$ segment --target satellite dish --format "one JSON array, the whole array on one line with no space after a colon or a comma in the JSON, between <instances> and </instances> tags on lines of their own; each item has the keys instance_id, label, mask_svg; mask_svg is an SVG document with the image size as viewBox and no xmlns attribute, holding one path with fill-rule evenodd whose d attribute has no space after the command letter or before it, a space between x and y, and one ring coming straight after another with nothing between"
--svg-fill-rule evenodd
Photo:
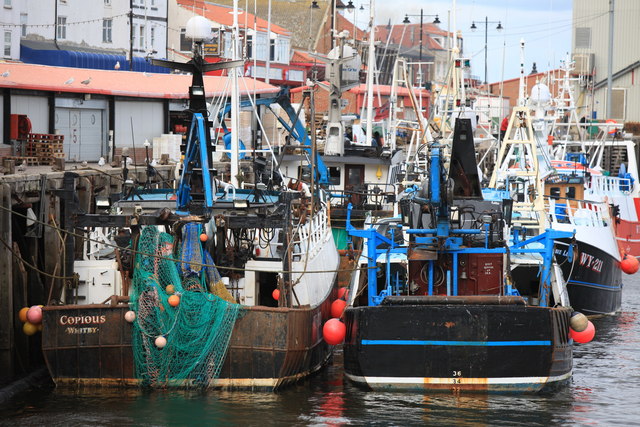
<instances>
[{"instance_id":1,"label":"satellite dish","mask_svg":"<svg viewBox=\"0 0 640 427\"><path fill-rule=\"evenodd\" d=\"M204 17L200 15L190 18L186 25L185 37L194 41L195 42L201 42L211 38L211 31L212 25L210 21Z\"/></svg>"}]
</instances>

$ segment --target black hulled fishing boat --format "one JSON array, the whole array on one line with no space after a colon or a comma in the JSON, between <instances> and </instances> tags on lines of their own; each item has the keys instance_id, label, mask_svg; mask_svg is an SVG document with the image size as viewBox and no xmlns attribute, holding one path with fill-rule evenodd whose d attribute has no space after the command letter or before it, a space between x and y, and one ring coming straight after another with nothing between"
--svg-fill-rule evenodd
<instances>
[{"instance_id":1,"label":"black hulled fishing boat","mask_svg":"<svg viewBox=\"0 0 640 427\"><path fill-rule=\"evenodd\" d=\"M567 233L549 230L530 240L515 238L507 245L511 202L495 203L483 201L477 175L470 121L461 118L456 122L450 165L447 171L442 146L436 141L428 147L429 173L421 181L407 188L401 204L402 219L386 222L365 230L348 229L351 235L363 237L367 242L363 253L368 257L366 278L354 292L353 304L345 310L346 337L344 347L345 375L355 383L375 389L444 390L449 391L536 391L565 382L572 376L572 344L569 338L569 326L572 310L561 295L566 295L560 281L553 279L554 239L571 236ZM510 273L510 254L529 253L540 258L539 287L533 288L513 282Z\"/></svg>"}]
</instances>

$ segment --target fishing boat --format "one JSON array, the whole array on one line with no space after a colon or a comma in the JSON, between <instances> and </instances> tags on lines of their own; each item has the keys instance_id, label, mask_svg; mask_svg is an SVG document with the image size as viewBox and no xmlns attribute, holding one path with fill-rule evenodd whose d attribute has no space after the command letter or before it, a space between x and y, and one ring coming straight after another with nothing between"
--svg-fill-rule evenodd
<instances>
[{"instance_id":1,"label":"fishing boat","mask_svg":"<svg viewBox=\"0 0 640 427\"><path fill-rule=\"evenodd\" d=\"M577 117L573 83L574 64L568 57L562 63L563 76L558 81L559 88L557 97L552 98L547 86L539 82L532 91L532 103L537 106L536 121L540 123L541 139L547 139L550 144L551 164L554 174L550 177L548 195L552 193L555 198L562 197L607 203L614 209L616 239L622 256L640 256L640 241L634 237L639 231L640 224L637 209L640 190L636 149L636 144L622 132L622 125L612 120L597 122ZM622 267L628 274L637 271L637 263L635 270Z\"/></svg>"},{"instance_id":2,"label":"fishing boat","mask_svg":"<svg viewBox=\"0 0 640 427\"><path fill-rule=\"evenodd\" d=\"M350 304L345 311L344 369L346 377L357 384L374 389L394 389L428 391L464 391L533 392L563 384L572 376L572 343L569 337L571 311L561 279L554 272L554 248L556 239L571 237L571 233L549 230L528 239L516 228L509 238L511 201L491 202L483 200L479 182L470 119L458 119L455 124L450 166L446 168L442 147L437 140L428 145L428 175L408 186L404 198L400 200L401 218L385 220L365 230L348 226L350 235L365 238L366 272L351 291ZM517 253L530 253L539 256L539 286L535 288L512 280L510 257Z\"/></svg>"},{"instance_id":3,"label":"fishing boat","mask_svg":"<svg viewBox=\"0 0 640 427\"><path fill-rule=\"evenodd\" d=\"M77 191L78 175L67 171L59 194L65 214L64 231L67 235L63 276L69 277L58 303L43 307L42 348L47 366L56 385L173 387L276 390L320 369L330 358L331 349L322 338L322 324L329 318L331 297L335 297L339 256L332 237L328 204L314 180L319 179L314 168L310 187L288 186L280 174L268 166L278 164L260 156L253 157L253 179L246 179L251 185L245 188L220 180L213 168L211 134L202 75L213 69L231 68L231 79L237 79L236 68L242 61L208 64L202 59L202 40L194 36L194 58L186 64L155 60L158 64L194 73L189 100L190 121L180 178L176 189L131 187L120 199L116 197L108 212L86 213L79 208ZM100 287L115 294L101 302L92 297ZM196 22L186 32L203 27L205 34L212 26ZM238 159L238 140L232 143L232 162ZM231 113L235 118L240 101L235 93ZM290 129L298 129L301 140L308 140L306 132L290 123ZM311 146L303 147L312 155Z\"/></svg>"}]
</instances>

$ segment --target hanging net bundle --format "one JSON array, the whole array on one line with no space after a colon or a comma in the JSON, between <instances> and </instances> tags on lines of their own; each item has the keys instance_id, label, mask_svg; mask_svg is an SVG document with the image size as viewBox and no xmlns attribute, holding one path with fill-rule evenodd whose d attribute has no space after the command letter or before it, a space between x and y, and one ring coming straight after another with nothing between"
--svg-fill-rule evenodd
<instances>
[{"instance_id":1,"label":"hanging net bundle","mask_svg":"<svg viewBox=\"0 0 640 427\"><path fill-rule=\"evenodd\" d=\"M160 231L154 226L144 227L140 235L134 270L133 284L131 293L132 309L136 313L132 341L136 375L145 385L155 387L173 386L196 387L207 387L213 379L218 377L225 358L231 335L240 309L224 286L211 257L200 242L201 224L189 223L183 226L178 258L174 256L174 239L172 235ZM209 289L218 289L218 294L210 293Z\"/></svg>"}]
</instances>

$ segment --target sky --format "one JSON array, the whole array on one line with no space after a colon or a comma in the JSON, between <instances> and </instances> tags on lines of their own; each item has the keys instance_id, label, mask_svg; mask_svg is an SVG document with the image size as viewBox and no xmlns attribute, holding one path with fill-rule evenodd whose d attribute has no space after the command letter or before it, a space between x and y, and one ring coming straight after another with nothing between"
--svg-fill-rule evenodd
<instances>
[{"instance_id":1,"label":"sky","mask_svg":"<svg viewBox=\"0 0 640 427\"><path fill-rule=\"evenodd\" d=\"M571 48L572 0L456 0L455 27L461 31L464 39L463 56L471 59L471 74L484 82L485 16L490 22L487 27L487 81L494 82L518 77L520 73L520 40L525 39L525 73L530 74L534 61L539 72L557 68ZM420 9L423 8L423 15L438 15L441 22L440 28L453 30L454 23L453 0L375 0L376 24L386 24L391 20L392 24L400 24L404 18L405 14L414 15L409 17L411 23L420 23ZM353 0L356 7L355 16L360 28L365 28L368 21L369 0ZM423 22L433 22L434 16L425 17ZM478 28L475 32L470 29L473 20ZM347 18L352 19L354 12L345 12ZM504 29L500 32L496 30L499 21ZM359 10L360 5L364 6L364 11Z\"/></svg>"}]
</instances>

